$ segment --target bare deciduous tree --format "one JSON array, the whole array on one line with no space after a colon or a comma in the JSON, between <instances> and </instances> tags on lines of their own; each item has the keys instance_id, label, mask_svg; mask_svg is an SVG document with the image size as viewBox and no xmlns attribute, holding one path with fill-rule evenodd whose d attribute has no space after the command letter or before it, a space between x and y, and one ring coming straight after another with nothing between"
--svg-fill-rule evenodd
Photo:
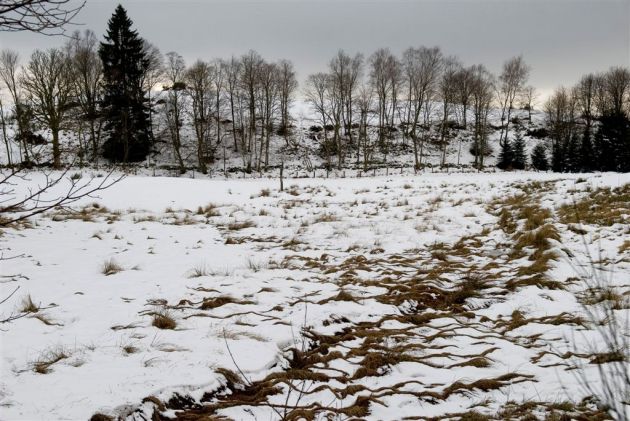
<instances>
[{"instance_id":1,"label":"bare deciduous tree","mask_svg":"<svg viewBox=\"0 0 630 421\"><path fill-rule=\"evenodd\" d=\"M526 64L522 56L518 56L510 59L503 64L502 72L499 76L499 82L497 86L497 94L498 100L501 110L501 128L499 140L501 146L508 136L511 114L516 100L522 91L529 76L530 69Z\"/></svg>"},{"instance_id":2,"label":"bare deciduous tree","mask_svg":"<svg viewBox=\"0 0 630 421\"><path fill-rule=\"evenodd\" d=\"M538 99L538 93L535 87L531 85L527 85L522 91L521 96L521 103L522 107L528 111L528 120L531 124L532 118L532 112L536 103Z\"/></svg>"},{"instance_id":3,"label":"bare deciduous tree","mask_svg":"<svg viewBox=\"0 0 630 421\"><path fill-rule=\"evenodd\" d=\"M476 168L483 169L485 156L487 148L488 122L488 117L493 98L494 86L494 76L482 65L475 65L471 67L472 77L472 102L474 118L474 122L473 139L474 143L473 147L475 153L474 164Z\"/></svg>"},{"instance_id":4,"label":"bare deciduous tree","mask_svg":"<svg viewBox=\"0 0 630 421\"><path fill-rule=\"evenodd\" d=\"M593 118L595 100L596 80L596 76L593 74L587 74L580 79L574 90L574 95L576 96L576 100L580 110L581 115L584 119L586 124L586 130L590 130L592 124Z\"/></svg>"},{"instance_id":5,"label":"bare deciduous tree","mask_svg":"<svg viewBox=\"0 0 630 421\"><path fill-rule=\"evenodd\" d=\"M232 123L232 134L234 145L234 151L238 153L238 145L237 134L242 132L242 120L237 129L236 117L240 115L237 111L236 107L238 103L240 70L241 68L239 60L232 56L231 59L225 63L226 81L227 95L229 103ZM240 136L241 142L244 142Z\"/></svg>"},{"instance_id":6,"label":"bare deciduous tree","mask_svg":"<svg viewBox=\"0 0 630 421\"><path fill-rule=\"evenodd\" d=\"M446 166L446 152L449 141L449 120L453 105L455 101L457 92L457 76L462 66L459 60L455 56L445 58L442 73L438 85L438 89L442 104L442 119L440 127L440 144L442 149L441 160L441 166Z\"/></svg>"},{"instance_id":7,"label":"bare deciduous tree","mask_svg":"<svg viewBox=\"0 0 630 421\"><path fill-rule=\"evenodd\" d=\"M153 118L154 110L154 102L152 92L160 83L164 81L164 59L160 51L156 46L145 40L143 44L144 53L147 61L146 70L143 76L142 84L143 88L147 93L149 111L150 131L151 142L155 141L154 132L154 122Z\"/></svg>"},{"instance_id":8,"label":"bare deciduous tree","mask_svg":"<svg viewBox=\"0 0 630 421\"><path fill-rule=\"evenodd\" d=\"M33 53L22 77L22 84L25 90L35 118L49 128L52 134L53 156L53 165L56 169L61 167L61 152L59 135L66 118L73 91L73 86L68 55L60 49L51 48L45 51L37 50Z\"/></svg>"},{"instance_id":9,"label":"bare deciduous tree","mask_svg":"<svg viewBox=\"0 0 630 421\"><path fill-rule=\"evenodd\" d=\"M247 149L242 153L247 154L247 171L252 171L252 163L253 153L256 153L255 139L257 128L257 113L256 108L257 96L260 84L260 72L265 60L256 52L251 50L241 58L241 68L240 77L246 99L248 112ZM245 130L242 134L245 135Z\"/></svg>"},{"instance_id":10,"label":"bare deciduous tree","mask_svg":"<svg viewBox=\"0 0 630 421\"><path fill-rule=\"evenodd\" d=\"M346 144L343 138L348 135L350 143L353 143L352 133L354 98L354 94L356 90L363 71L363 58L362 54L356 54L353 58L342 50L339 50L329 64L331 80L330 92L333 98L331 104L334 110L331 114L333 117L335 128L335 139L338 158L338 167L340 170L344 161L346 152ZM343 125L343 136L339 132Z\"/></svg>"},{"instance_id":11,"label":"bare deciduous tree","mask_svg":"<svg viewBox=\"0 0 630 421\"><path fill-rule=\"evenodd\" d=\"M605 74L605 88L610 106L608 111L612 112L614 114L622 114L624 111L629 101L628 96L630 93L630 70L622 67L613 67Z\"/></svg>"},{"instance_id":12,"label":"bare deciduous tree","mask_svg":"<svg viewBox=\"0 0 630 421\"><path fill-rule=\"evenodd\" d=\"M377 98L378 123L379 129L379 142L384 153L386 162L389 146L388 141L390 134L390 130L393 123L396 105L397 91L400 79L400 64L396 57L391 53L389 49L381 48L374 53L369 57L370 73L370 81Z\"/></svg>"},{"instance_id":13,"label":"bare deciduous tree","mask_svg":"<svg viewBox=\"0 0 630 421\"><path fill-rule=\"evenodd\" d=\"M0 53L0 79L8 89L12 103L13 109L13 114L16 122L15 126L16 132L15 137L20 147L21 161L27 163L30 161L28 143L25 135L27 130L28 120L25 116L27 109L19 82L20 70L18 53L12 50L2 50Z\"/></svg>"},{"instance_id":14,"label":"bare deciduous tree","mask_svg":"<svg viewBox=\"0 0 630 421\"><path fill-rule=\"evenodd\" d=\"M166 56L165 76L168 85L163 88L168 92L164 109L174 153L179 165L180 173L184 174L186 170L181 151L182 142L181 129L183 125L183 119L185 107L185 100L184 91L186 86L184 81L185 67L185 63L182 56L174 52L169 52Z\"/></svg>"},{"instance_id":15,"label":"bare deciduous tree","mask_svg":"<svg viewBox=\"0 0 630 421\"><path fill-rule=\"evenodd\" d=\"M408 91L407 104L407 123L404 131L411 136L414 148L414 169L418 170L421 166L423 147L429 129L431 114L430 110L434 98L442 64L442 53L438 47L428 48L422 47L418 48L410 48L403 53L403 63ZM420 119L423 115L423 135L418 137L417 130L421 123Z\"/></svg>"},{"instance_id":16,"label":"bare deciduous tree","mask_svg":"<svg viewBox=\"0 0 630 421\"><path fill-rule=\"evenodd\" d=\"M98 55L97 47L98 41L94 33L89 29L82 34L76 31L66 45L70 59L70 68L74 91L74 98L78 102L81 114L78 119L79 127L79 133L83 132L82 127L84 122L88 122L91 148L92 152L92 161L96 162L98 158L102 123L100 117L99 103L102 97L102 63Z\"/></svg>"},{"instance_id":17,"label":"bare deciduous tree","mask_svg":"<svg viewBox=\"0 0 630 421\"><path fill-rule=\"evenodd\" d=\"M471 67L462 67L455 76L456 92L456 100L461 107L462 122L462 126L465 130L467 127L467 112L471 98L473 86L473 71Z\"/></svg>"},{"instance_id":18,"label":"bare deciduous tree","mask_svg":"<svg viewBox=\"0 0 630 421\"><path fill-rule=\"evenodd\" d=\"M362 84L358 91L357 99L357 103L359 114L358 141L357 150L357 165L360 164L360 152L363 151L363 170L367 171L370 163L372 159L372 155L374 150L374 146L370 140L370 134L368 129L370 116L373 103L374 90L371 84Z\"/></svg>"},{"instance_id":19,"label":"bare deciduous tree","mask_svg":"<svg viewBox=\"0 0 630 421\"><path fill-rule=\"evenodd\" d=\"M212 90L213 80L213 74L211 66L207 63L202 61L196 61L186 72L185 78L187 87L187 92L191 99L191 109L190 111L195 134L197 141L197 155L199 170L206 175L207 172L207 146L209 142L210 124L210 115L212 110L213 94Z\"/></svg>"},{"instance_id":20,"label":"bare deciduous tree","mask_svg":"<svg viewBox=\"0 0 630 421\"><path fill-rule=\"evenodd\" d=\"M212 81L214 86L215 106L214 104L216 127L216 147L221 143L221 96L224 86L225 80L226 66L222 59L216 59L212 64L213 75L212 76Z\"/></svg>"},{"instance_id":21,"label":"bare deciduous tree","mask_svg":"<svg viewBox=\"0 0 630 421\"><path fill-rule=\"evenodd\" d=\"M298 86L295 69L292 62L288 60L282 60L277 64L278 74L278 80L280 116L281 119L280 124L281 132L283 132L288 146L288 130L290 123L290 115L289 111L293 96Z\"/></svg>"},{"instance_id":22,"label":"bare deciduous tree","mask_svg":"<svg viewBox=\"0 0 630 421\"><path fill-rule=\"evenodd\" d=\"M324 139L319 141L325 156L327 168L330 169L331 165L331 149L328 143L328 130L327 130L329 119L328 95L327 95L331 81L328 74L320 72L308 76L304 90L304 95L307 102L319 117L322 128ZM318 140L317 134L314 134Z\"/></svg>"},{"instance_id":23,"label":"bare deciduous tree","mask_svg":"<svg viewBox=\"0 0 630 421\"><path fill-rule=\"evenodd\" d=\"M0 31L6 31L10 32L25 31L36 32L49 35L64 34L64 28L81 10L85 6L85 1L81 1L77 2L69 0L3 0L0 3Z\"/></svg>"}]
</instances>

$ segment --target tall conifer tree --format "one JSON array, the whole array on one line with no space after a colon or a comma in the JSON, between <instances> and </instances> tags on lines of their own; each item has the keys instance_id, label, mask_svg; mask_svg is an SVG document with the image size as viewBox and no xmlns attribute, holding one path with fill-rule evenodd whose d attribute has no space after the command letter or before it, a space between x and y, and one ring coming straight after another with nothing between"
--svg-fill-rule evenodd
<instances>
[{"instance_id":1,"label":"tall conifer tree","mask_svg":"<svg viewBox=\"0 0 630 421\"><path fill-rule=\"evenodd\" d=\"M108 23L107 34L99 49L99 55L103 63L105 90L103 105L105 113L105 129L107 138L103 145L103 157L115 162L136 162L144 160L150 151L148 103L143 91L142 80L149 64L143 48L143 41L132 27L133 22L128 18L126 10L119 4Z\"/></svg>"}]
</instances>

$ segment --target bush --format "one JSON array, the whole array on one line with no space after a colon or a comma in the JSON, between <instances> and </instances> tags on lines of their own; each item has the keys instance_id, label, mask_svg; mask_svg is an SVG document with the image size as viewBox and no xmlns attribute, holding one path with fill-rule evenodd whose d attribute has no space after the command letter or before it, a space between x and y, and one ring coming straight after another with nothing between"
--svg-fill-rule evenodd
<instances>
[{"instance_id":1,"label":"bush","mask_svg":"<svg viewBox=\"0 0 630 421\"><path fill-rule=\"evenodd\" d=\"M473 142L469 150L472 156L478 156L481 154L479 153L481 148ZM485 143L483 147L483 156L491 156L493 152L493 148L487 143Z\"/></svg>"},{"instance_id":2,"label":"bush","mask_svg":"<svg viewBox=\"0 0 630 421\"><path fill-rule=\"evenodd\" d=\"M540 139L545 139L549 137L549 133L547 129L545 128L535 128L527 131L527 135L530 137Z\"/></svg>"},{"instance_id":3,"label":"bush","mask_svg":"<svg viewBox=\"0 0 630 421\"><path fill-rule=\"evenodd\" d=\"M547 158L546 149L542 143L538 143L534 148L531 155L531 161L532 165L536 170L543 171L547 171L549 167Z\"/></svg>"}]
</instances>

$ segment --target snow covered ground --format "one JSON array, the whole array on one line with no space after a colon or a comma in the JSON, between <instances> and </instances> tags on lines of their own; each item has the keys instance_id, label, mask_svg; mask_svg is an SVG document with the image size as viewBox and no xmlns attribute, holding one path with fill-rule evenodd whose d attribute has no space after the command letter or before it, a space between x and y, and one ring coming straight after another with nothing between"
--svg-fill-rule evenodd
<instances>
[{"instance_id":1,"label":"snow covered ground","mask_svg":"<svg viewBox=\"0 0 630 421\"><path fill-rule=\"evenodd\" d=\"M31 226L4 230L1 236L0 299L18 291L0 306L0 318L28 312L26 316L0 326L0 419L86 419L95 413L140 419L159 409L163 414L216 412L234 419L279 419L299 407L305 416L398 420L407 417L457 417L464 413L495 414L532 401L537 415L564 407L570 413L592 411L592 406L579 404L586 393L572 367L579 365L595 389L599 383L598 371L590 345L603 345L585 315L580 294L587 288L588 252L596 256L620 299L619 316L629 315L630 246L625 247L630 210L621 203L621 216L611 224L587 223L578 228L563 218L560 207L583 199L600 187L615 188L630 184L630 174L575 175L517 172L489 174L431 174L333 179L312 178L286 180L283 193L275 179L230 180L129 176L96 197L73 205L73 210L56 210L32 219ZM557 235L529 244L523 239L544 229L547 223L557 228Z\"/></svg>"}]
</instances>

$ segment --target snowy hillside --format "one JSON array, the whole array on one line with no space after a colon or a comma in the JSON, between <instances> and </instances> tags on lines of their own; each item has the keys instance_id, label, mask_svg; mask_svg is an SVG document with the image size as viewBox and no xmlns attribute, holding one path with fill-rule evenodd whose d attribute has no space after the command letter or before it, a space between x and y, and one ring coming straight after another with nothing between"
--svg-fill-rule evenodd
<instances>
[{"instance_id":1,"label":"snowy hillside","mask_svg":"<svg viewBox=\"0 0 630 421\"><path fill-rule=\"evenodd\" d=\"M305 101L294 101L291 113L293 122L288 143L286 137L275 134L271 137L269 169L263 175L276 175L283 159L286 168L298 175L326 174L325 157L322 151L323 133L312 128L322 129L311 107ZM359 151L359 161L357 165L357 149L353 147L343 166L349 176L367 172L373 174L396 172L412 173L414 161L412 140L403 138L400 126L391 135L387 154L376 145L377 130L372 117L370 128L371 142L376 146L366 170L363 160L363 151ZM232 177L252 177L244 173L245 165L243 155L235 149L229 121L221 125L218 146L216 131L212 133L210 142L215 150L215 161L209 165L209 177L224 176L224 167ZM178 175L176 160L161 110L158 105L155 118L155 132L158 140L154 152L145 161L134 166L134 171L154 175ZM447 165L460 170L471 169L475 158L472 154L473 135L470 129L457 128L450 130L451 136L446 152ZM514 139L517 129L524 135L527 157L537 143L549 144L546 140L532 135L545 126L545 115L540 111L532 111L532 122L528 121L528 112L524 110L513 110L513 119L519 123L510 125L510 139ZM421 160L425 170L431 171L440 166L442 150L439 141L439 126L440 104L435 104L433 111L435 120L429 135L430 139L424 147ZM189 117L185 117L182 132L182 154L190 178L195 171L197 177L202 176L197 169L196 145ZM487 142L490 150L484 160L484 165L494 172L499 149L500 110L494 109L489 116L490 131ZM75 156L79 147L78 134L70 129L62 133L61 146L68 164L94 166L85 156L83 161ZM45 145L32 145L32 155L35 161L41 164L51 161L53 147L49 143ZM18 143L11 143L13 160L20 156ZM0 163L7 164L7 153L3 148L0 152ZM333 157L333 174L343 174L336 167L337 158ZM109 166L109 162L101 157L97 167ZM50 133L43 129L37 133L50 140Z\"/></svg>"}]
</instances>

